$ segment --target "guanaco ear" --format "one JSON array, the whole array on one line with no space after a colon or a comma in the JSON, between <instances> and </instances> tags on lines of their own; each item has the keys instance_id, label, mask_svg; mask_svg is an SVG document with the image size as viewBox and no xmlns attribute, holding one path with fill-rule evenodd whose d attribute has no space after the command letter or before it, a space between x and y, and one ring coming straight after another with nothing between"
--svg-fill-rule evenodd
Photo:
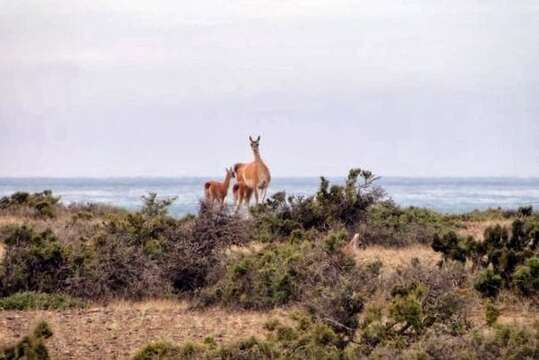
<instances>
[{"instance_id":1,"label":"guanaco ear","mask_svg":"<svg viewBox=\"0 0 539 360\"><path fill-rule=\"evenodd\" d=\"M259 142L261 138L261 136L258 136L257 140L255 141L258 142Z\"/></svg>"},{"instance_id":2,"label":"guanaco ear","mask_svg":"<svg viewBox=\"0 0 539 360\"><path fill-rule=\"evenodd\" d=\"M249 139L252 144L254 141L250 135L249 138Z\"/></svg>"}]
</instances>

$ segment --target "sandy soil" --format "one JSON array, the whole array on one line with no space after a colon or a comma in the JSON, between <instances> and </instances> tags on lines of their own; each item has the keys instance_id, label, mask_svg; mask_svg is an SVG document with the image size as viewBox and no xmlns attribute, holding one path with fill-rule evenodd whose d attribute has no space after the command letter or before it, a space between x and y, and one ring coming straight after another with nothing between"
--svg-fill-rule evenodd
<instances>
[{"instance_id":1,"label":"sandy soil","mask_svg":"<svg viewBox=\"0 0 539 360\"><path fill-rule=\"evenodd\" d=\"M270 319L285 319L285 310L279 310L263 313L242 311L236 312L215 308L204 310L191 310L186 303L159 300L140 303L119 303L106 307L99 307L62 311L0 311L0 345L11 344L29 332L40 319L48 321L54 332L54 336L47 342L53 359L130 359L136 351L149 342L162 340L179 343L189 340L201 340L208 336L213 336L218 342L228 342L242 337L265 334L263 324Z\"/></svg>"}]
</instances>

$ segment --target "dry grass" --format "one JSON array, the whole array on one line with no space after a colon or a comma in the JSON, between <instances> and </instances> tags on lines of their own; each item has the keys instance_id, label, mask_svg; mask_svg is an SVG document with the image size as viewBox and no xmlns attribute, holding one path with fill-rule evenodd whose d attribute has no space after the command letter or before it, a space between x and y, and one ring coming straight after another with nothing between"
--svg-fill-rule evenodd
<instances>
[{"instance_id":1,"label":"dry grass","mask_svg":"<svg viewBox=\"0 0 539 360\"><path fill-rule=\"evenodd\" d=\"M14 342L26 333L40 320L48 321L56 335L48 342L52 358L67 359L129 359L139 349L149 342L163 340L178 344L187 340L199 341L211 335L217 342L229 342L248 336L264 334L263 325L269 320L275 318L286 321L286 310L275 310L267 312L232 311L220 308L212 308L201 310L192 310L188 303L169 300L152 300L138 303L128 302L118 302L105 307L59 311L28 311L24 312L8 311L0 311L0 345Z\"/></svg>"},{"instance_id":2,"label":"dry grass","mask_svg":"<svg viewBox=\"0 0 539 360\"><path fill-rule=\"evenodd\" d=\"M251 242L247 244L242 246L232 245L228 250L227 248L227 253L228 255L235 254L240 254L247 255L257 253L263 250L263 249L268 245L260 242Z\"/></svg>"},{"instance_id":3,"label":"dry grass","mask_svg":"<svg viewBox=\"0 0 539 360\"><path fill-rule=\"evenodd\" d=\"M472 236L476 239L483 240L483 236L484 232L489 226L493 226L498 225L505 226L510 228L512 223L514 219L500 219L496 220L476 221L467 221L463 223L463 227L458 230L458 234L464 236Z\"/></svg>"},{"instance_id":4,"label":"dry grass","mask_svg":"<svg viewBox=\"0 0 539 360\"><path fill-rule=\"evenodd\" d=\"M359 264L369 263L378 260L382 262L384 272L391 272L396 270L401 267L408 265L413 258L418 258L421 263L427 266L435 266L441 259L440 254L433 251L429 246L423 245L413 245L413 246L398 248L388 248L380 246L370 246L366 248L357 248L353 250L351 254Z\"/></svg>"},{"instance_id":5,"label":"dry grass","mask_svg":"<svg viewBox=\"0 0 539 360\"><path fill-rule=\"evenodd\" d=\"M507 324L531 325L535 322L539 322L539 305L536 300L515 295L514 293L509 290L503 290L496 301L496 305L500 311L500 315L498 319L498 323ZM476 296L466 296L470 299L469 308L469 318L474 326L485 326L485 302Z\"/></svg>"},{"instance_id":6,"label":"dry grass","mask_svg":"<svg viewBox=\"0 0 539 360\"><path fill-rule=\"evenodd\" d=\"M2 227L8 225L22 224L25 220L24 218L6 215L2 216L0 216L0 227Z\"/></svg>"}]
</instances>

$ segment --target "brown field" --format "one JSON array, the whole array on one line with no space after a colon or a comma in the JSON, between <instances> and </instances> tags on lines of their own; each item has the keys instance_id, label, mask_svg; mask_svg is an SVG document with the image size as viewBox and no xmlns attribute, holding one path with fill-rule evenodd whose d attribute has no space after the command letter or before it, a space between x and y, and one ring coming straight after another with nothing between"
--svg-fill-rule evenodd
<instances>
[{"instance_id":1,"label":"brown field","mask_svg":"<svg viewBox=\"0 0 539 360\"><path fill-rule=\"evenodd\" d=\"M218 342L229 342L242 337L264 334L263 324L271 319L285 319L286 310L277 310L265 312L232 311L219 308L200 310L190 309L188 303L160 300L136 303L120 302L104 307L58 311L0 311L0 346L15 342L31 330L40 319L48 321L54 332L54 336L47 342L53 359L130 359L134 353L149 342L162 340L179 343L189 340L198 341L212 335Z\"/></svg>"}]
</instances>

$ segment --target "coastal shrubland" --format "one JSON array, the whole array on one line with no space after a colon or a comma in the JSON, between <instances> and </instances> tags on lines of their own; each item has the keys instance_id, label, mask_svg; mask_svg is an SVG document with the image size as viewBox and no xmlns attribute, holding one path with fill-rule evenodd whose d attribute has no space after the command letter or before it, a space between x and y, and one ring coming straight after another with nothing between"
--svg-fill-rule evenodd
<instances>
[{"instance_id":1,"label":"coastal shrubland","mask_svg":"<svg viewBox=\"0 0 539 360\"><path fill-rule=\"evenodd\" d=\"M37 217L48 218L52 218L55 216L60 198L54 196L50 190L45 190L45 191L38 193L17 192L11 195L0 198L0 210L2 213L27 214Z\"/></svg>"},{"instance_id":2,"label":"coastal shrubland","mask_svg":"<svg viewBox=\"0 0 539 360\"><path fill-rule=\"evenodd\" d=\"M43 311L76 314L92 307L105 308L116 302L186 301L191 311L203 314L217 308L240 314L247 311L267 314L278 310L286 313L286 318L268 322L265 332L224 342L218 337L209 337L203 341L191 340L182 344L143 338L150 344L130 348L128 352L135 359L293 359L316 358L339 359L430 359L481 358L534 358L537 354L539 319L528 314L537 314L539 285L539 215L527 206L512 210L494 209L455 215L439 213L433 210L398 206L376 184L377 177L367 170L353 169L342 184L332 184L323 177L317 192L311 196L299 197L280 192L250 210L249 217L201 204L198 214L180 218L171 217L167 210L175 199L149 194L143 198L141 209L133 211L97 204L64 204L49 191L34 194L18 193L0 199L0 268L0 316L11 311ZM519 311L526 311L523 322L507 322ZM44 348L44 338L33 337L32 343ZM113 330L118 325L103 325ZM54 336L47 343L56 344Z\"/></svg>"},{"instance_id":3,"label":"coastal shrubland","mask_svg":"<svg viewBox=\"0 0 539 360\"><path fill-rule=\"evenodd\" d=\"M453 260L461 262L470 261L475 269L480 270L476 277L474 286L483 296L490 297L497 296L502 287L509 288L528 296L535 296L539 290L539 217L532 216L531 212L526 211L513 221L510 229L498 225L488 227L485 231L483 240L479 241L470 236L465 238L457 236L454 232L447 233L442 236L435 234L432 244L434 250L443 253L444 260Z\"/></svg>"}]
</instances>

